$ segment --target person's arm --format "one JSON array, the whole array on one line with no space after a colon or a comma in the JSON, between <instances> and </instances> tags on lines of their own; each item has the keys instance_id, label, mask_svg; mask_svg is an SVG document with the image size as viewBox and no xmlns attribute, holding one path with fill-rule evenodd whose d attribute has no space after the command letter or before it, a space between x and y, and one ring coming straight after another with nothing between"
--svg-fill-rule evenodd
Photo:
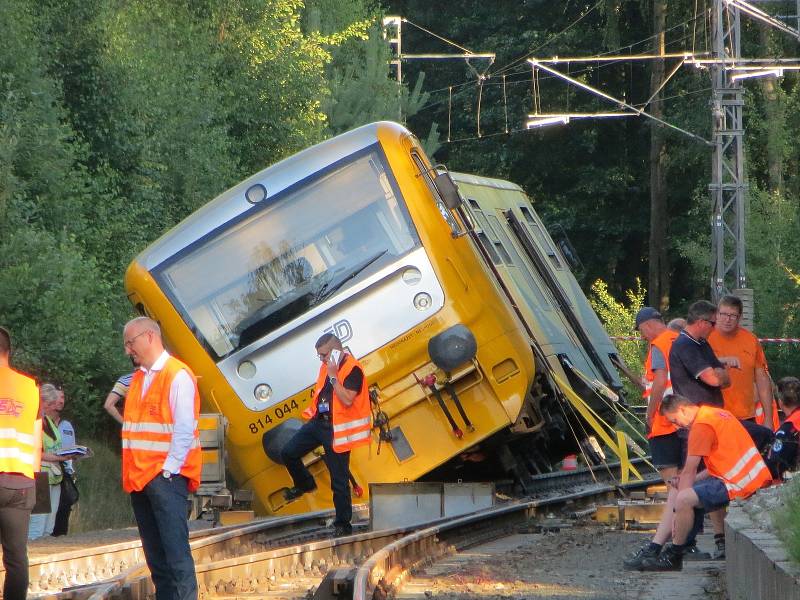
<instances>
[{"instance_id":1,"label":"person's arm","mask_svg":"<svg viewBox=\"0 0 800 600\"><path fill-rule=\"evenodd\" d=\"M695 455L688 455L686 459L684 467L680 475L677 487L679 491L688 488L692 487L695 481L700 478L697 471L699 465L702 457Z\"/></svg>"},{"instance_id":2,"label":"person's arm","mask_svg":"<svg viewBox=\"0 0 800 600\"><path fill-rule=\"evenodd\" d=\"M179 473L194 442L194 435L196 419L194 403L196 384L190 374L185 370L181 370L174 378L170 389L169 402L173 417L173 430L167 457L161 469L174 473Z\"/></svg>"},{"instance_id":3,"label":"person's arm","mask_svg":"<svg viewBox=\"0 0 800 600\"><path fill-rule=\"evenodd\" d=\"M107 396L104 403L104 408L109 415L121 425L123 422L123 417L117 408L117 404L124 398L112 390Z\"/></svg>"},{"instance_id":4,"label":"person's arm","mask_svg":"<svg viewBox=\"0 0 800 600\"><path fill-rule=\"evenodd\" d=\"M755 368L755 383L758 397L761 402L764 414L764 424L771 429L773 428L773 406L772 383L768 374L764 368Z\"/></svg>"},{"instance_id":5,"label":"person's arm","mask_svg":"<svg viewBox=\"0 0 800 600\"><path fill-rule=\"evenodd\" d=\"M350 389L356 386L348 385L348 380L352 380L354 373L359 367L354 368L351 373L345 381L340 381L337 375L338 367L333 363L327 362L328 372L328 378L335 377L336 381L332 381L333 390L335 394L342 402L345 406L350 407L353 403L360 389L363 377L362 373L356 389Z\"/></svg>"},{"instance_id":6,"label":"person's arm","mask_svg":"<svg viewBox=\"0 0 800 600\"><path fill-rule=\"evenodd\" d=\"M697 375L697 379L710 386L714 387L725 388L730 385L730 377L725 368L716 368L708 367L702 371Z\"/></svg>"},{"instance_id":7,"label":"person's arm","mask_svg":"<svg viewBox=\"0 0 800 600\"><path fill-rule=\"evenodd\" d=\"M646 420L648 433L651 430L654 417L663 397L664 392L666 388L667 377L667 373L665 369L658 369L653 371L654 377L652 388L646 411Z\"/></svg>"}]
</instances>

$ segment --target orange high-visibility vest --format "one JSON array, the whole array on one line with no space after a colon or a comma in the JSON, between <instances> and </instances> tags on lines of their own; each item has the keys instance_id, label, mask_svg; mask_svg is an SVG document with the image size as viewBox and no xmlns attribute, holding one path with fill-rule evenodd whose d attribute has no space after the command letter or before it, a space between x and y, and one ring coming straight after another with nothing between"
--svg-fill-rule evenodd
<instances>
[{"instance_id":1,"label":"orange high-visibility vest","mask_svg":"<svg viewBox=\"0 0 800 600\"><path fill-rule=\"evenodd\" d=\"M41 427L36 428L36 423L39 418L39 407L40 403L38 387L33 379L8 367L0 367L0 473L19 473L31 479L38 468L41 446Z\"/></svg>"},{"instance_id":2,"label":"orange high-visibility vest","mask_svg":"<svg viewBox=\"0 0 800 600\"><path fill-rule=\"evenodd\" d=\"M337 380L342 383L355 367L360 367L364 375L361 388L356 395L353 402L348 408L337 395L333 392L331 405L333 432L333 450L339 454L370 442L371 421L370 404L366 375L363 368L357 360L349 354L345 354L345 360L337 371ZM325 385L327 377L327 365L323 363L320 368L311 403L303 413L304 418L311 419L316 415L319 396Z\"/></svg>"},{"instance_id":3,"label":"orange high-visibility vest","mask_svg":"<svg viewBox=\"0 0 800 600\"><path fill-rule=\"evenodd\" d=\"M730 498L747 497L771 482L772 476L747 431L733 414L723 409L710 406L700 406L694 424L705 424L711 426L715 431L717 442L709 455L703 458L710 474L724 481Z\"/></svg>"},{"instance_id":4,"label":"orange high-visibility vest","mask_svg":"<svg viewBox=\"0 0 800 600\"><path fill-rule=\"evenodd\" d=\"M762 402L758 399L755 404L755 412L754 414L755 422L760 425L765 425L765 415ZM777 402L773 398L772 403L772 427L773 431L777 431L780 426L780 419L779 419Z\"/></svg>"},{"instance_id":5,"label":"orange high-visibility vest","mask_svg":"<svg viewBox=\"0 0 800 600\"><path fill-rule=\"evenodd\" d=\"M660 350L665 361L666 371L667 378L663 395L671 394L673 392L671 382L668 365L669 354L674 341L679 335L679 333L670 329L666 329L651 342L645 362L644 367L645 389L642 395L645 400L649 402L655 376L651 368L652 354L652 349L654 346ZM659 413L660 403L655 408L651 429L648 438L670 434L678 429L662 415Z\"/></svg>"},{"instance_id":6,"label":"orange high-visibility vest","mask_svg":"<svg viewBox=\"0 0 800 600\"><path fill-rule=\"evenodd\" d=\"M172 437L174 421L169 402L170 389L175 376L182 370L186 370L194 380L191 370L180 361L170 356L161 371L155 374L147 391L143 396L144 371L138 370L134 373L125 403L122 436L122 473L123 487L126 492L141 491L155 477L161 473L168 454ZM202 464L199 436L197 425L200 405L199 393L195 384L194 401L194 442L180 470L180 474L188 479L188 488L191 493L199 487Z\"/></svg>"}]
</instances>

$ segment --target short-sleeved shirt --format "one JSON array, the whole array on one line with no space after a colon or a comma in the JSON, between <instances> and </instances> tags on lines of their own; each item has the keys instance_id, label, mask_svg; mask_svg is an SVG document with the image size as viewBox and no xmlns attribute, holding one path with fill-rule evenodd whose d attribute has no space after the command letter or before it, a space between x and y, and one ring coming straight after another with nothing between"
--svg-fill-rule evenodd
<instances>
[{"instance_id":1,"label":"short-sleeved shirt","mask_svg":"<svg viewBox=\"0 0 800 600\"><path fill-rule=\"evenodd\" d=\"M123 398L127 396L133 373L129 373L120 377L115 383L112 388L111 392L116 394Z\"/></svg>"},{"instance_id":2,"label":"short-sleeved shirt","mask_svg":"<svg viewBox=\"0 0 800 600\"><path fill-rule=\"evenodd\" d=\"M360 391L362 386L364 377L363 372L359 367L354 367L348 375L342 382L342 386L346 389L352 391ZM326 379L326 383L320 393L318 407L326 406L329 408L333 392L333 387L329 379ZM321 410L318 412L322 413L327 411Z\"/></svg>"},{"instance_id":3,"label":"short-sleeved shirt","mask_svg":"<svg viewBox=\"0 0 800 600\"><path fill-rule=\"evenodd\" d=\"M755 375L757 369L767 370L767 364L763 349L756 336L739 326L733 336L726 336L714 330L708 338L708 343L718 357L734 356L739 360L740 368L732 368L728 370L731 380L731 385L723 390L724 408L740 419L752 418L755 414Z\"/></svg>"},{"instance_id":4,"label":"short-sleeved shirt","mask_svg":"<svg viewBox=\"0 0 800 600\"><path fill-rule=\"evenodd\" d=\"M651 346L651 360L650 367L651 371L661 370L665 370L667 367L666 360L663 354L659 348L655 346Z\"/></svg>"},{"instance_id":5,"label":"short-sleeved shirt","mask_svg":"<svg viewBox=\"0 0 800 600\"><path fill-rule=\"evenodd\" d=\"M671 347L669 358L670 379L674 392L689 399L698 404L710 405L719 407L723 407L723 396L719 387L709 385L699 379L699 375L708 368L722 368L723 366L717 358L709 344L704 340L698 340L690 336L686 331L682 331Z\"/></svg>"}]
</instances>

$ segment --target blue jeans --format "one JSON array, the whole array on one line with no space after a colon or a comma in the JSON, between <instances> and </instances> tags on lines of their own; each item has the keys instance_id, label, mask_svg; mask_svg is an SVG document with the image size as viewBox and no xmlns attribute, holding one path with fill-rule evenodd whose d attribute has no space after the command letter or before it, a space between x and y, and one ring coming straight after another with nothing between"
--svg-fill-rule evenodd
<instances>
[{"instance_id":1,"label":"blue jeans","mask_svg":"<svg viewBox=\"0 0 800 600\"><path fill-rule=\"evenodd\" d=\"M131 492L131 502L142 542L143 549L156 591L156 600L193 600L197 598L197 585L193 559L191 555L188 538L188 486L187 479L180 475L174 475L169 479L164 478L160 473L139 492Z\"/></svg>"},{"instance_id":2,"label":"blue jeans","mask_svg":"<svg viewBox=\"0 0 800 600\"><path fill-rule=\"evenodd\" d=\"M352 507L349 477L349 462L350 452L337 453L332 449L333 429L331 422L318 418L314 418L303 425L282 449L281 454L282 459L293 480L294 486L306 491L313 489L316 485L312 475L302 462L302 457L319 446L325 449L324 460L330 474L334 505L336 514L335 526L349 527L352 517Z\"/></svg>"}]
</instances>

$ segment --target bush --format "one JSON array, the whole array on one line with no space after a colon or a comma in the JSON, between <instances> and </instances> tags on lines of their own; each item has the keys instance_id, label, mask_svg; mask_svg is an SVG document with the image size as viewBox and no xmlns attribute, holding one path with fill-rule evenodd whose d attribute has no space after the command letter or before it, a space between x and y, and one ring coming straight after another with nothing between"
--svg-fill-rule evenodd
<instances>
[{"instance_id":1,"label":"bush","mask_svg":"<svg viewBox=\"0 0 800 600\"><path fill-rule=\"evenodd\" d=\"M75 533L113 528L129 527L135 524L128 494L123 491L121 484L121 459L117 452L107 443L94 440L86 440L80 439L81 443L91 448L95 456L79 461L77 468L77 484L80 494L80 501L74 506L70 524L70 533Z\"/></svg>"},{"instance_id":2,"label":"bush","mask_svg":"<svg viewBox=\"0 0 800 600\"><path fill-rule=\"evenodd\" d=\"M795 561L800 562L800 477L796 477L782 487L781 494L783 502L781 508L771 515L776 534L783 542L789 554Z\"/></svg>"}]
</instances>

